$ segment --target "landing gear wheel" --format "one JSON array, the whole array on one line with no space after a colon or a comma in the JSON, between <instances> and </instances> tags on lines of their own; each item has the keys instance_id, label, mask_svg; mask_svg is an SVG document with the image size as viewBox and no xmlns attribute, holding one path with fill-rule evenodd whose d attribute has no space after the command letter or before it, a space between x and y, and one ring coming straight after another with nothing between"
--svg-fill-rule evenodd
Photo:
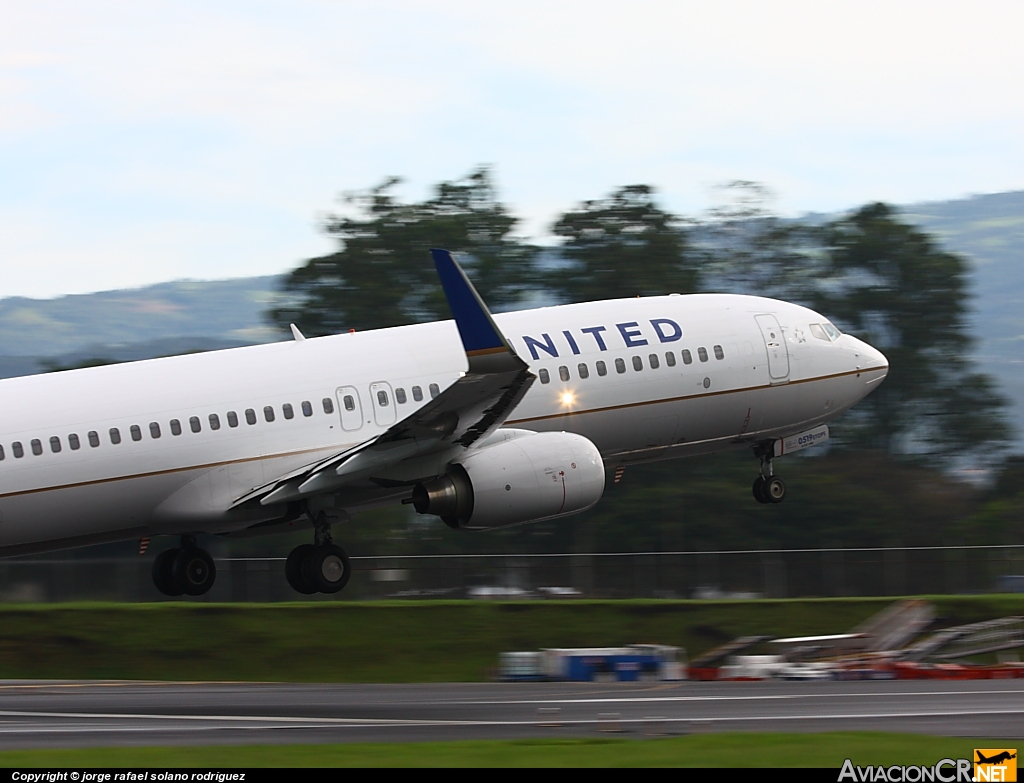
<instances>
[{"instance_id":1,"label":"landing gear wheel","mask_svg":"<svg viewBox=\"0 0 1024 783\"><path fill-rule=\"evenodd\" d=\"M764 482L764 487L763 492L770 503L778 503L782 502L786 494L786 487L781 478L773 476L768 478Z\"/></svg>"},{"instance_id":2,"label":"landing gear wheel","mask_svg":"<svg viewBox=\"0 0 1024 783\"><path fill-rule=\"evenodd\" d=\"M198 548L186 548L181 550L175 558L171 570L174 582L181 591L190 596L196 596L204 594L210 590L214 583L216 576L216 568L212 558L206 551Z\"/></svg>"},{"instance_id":3,"label":"landing gear wheel","mask_svg":"<svg viewBox=\"0 0 1024 783\"><path fill-rule=\"evenodd\" d=\"M328 544L317 547L303 559L302 568L302 574L306 581L317 588L319 592L331 594L340 591L347 583L351 574L350 562L345 552L339 547L333 544Z\"/></svg>"},{"instance_id":4,"label":"landing gear wheel","mask_svg":"<svg viewBox=\"0 0 1024 783\"><path fill-rule=\"evenodd\" d=\"M765 490L765 477L758 475L753 484L752 490L754 498L760 503L765 504L770 502Z\"/></svg>"},{"instance_id":5,"label":"landing gear wheel","mask_svg":"<svg viewBox=\"0 0 1024 783\"><path fill-rule=\"evenodd\" d=\"M162 552L155 558L152 568L152 577L155 585L160 592L167 596L176 597L182 595L184 591L176 582L173 575L173 567L176 559L181 552L177 547Z\"/></svg>"},{"instance_id":6,"label":"landing gear wheel","mask_svg":"<svg viewBox=\"0 0 1024 783\"><path fill-rule=\"evenodd\" d=\"M302 594L309 595L317 593L319 588L309 583L304 577L302 565L307 556L316 548L310 544L304 544L293 548L286 561L285 568L286 578L290 586L296 591Z\"/></svg>"}]
</instances>

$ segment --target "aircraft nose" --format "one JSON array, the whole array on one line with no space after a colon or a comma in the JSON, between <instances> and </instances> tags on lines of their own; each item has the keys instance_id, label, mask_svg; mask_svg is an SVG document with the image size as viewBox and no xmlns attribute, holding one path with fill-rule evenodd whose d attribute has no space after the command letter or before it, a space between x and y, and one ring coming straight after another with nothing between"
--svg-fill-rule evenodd
<instances>
[{"instance_id":1,"label":"aircraft nose","mask_svg":"<svg viewBox=\"0 0 1024 783\"><path fill-rule=\"evenodd\" d=\"M865 359L865 367L873 369L879 368L884 370L887 375L889 364L887 358L882 352L872 346L864 343L864 351L863 355Z\"/></svg>"},{"instance_id":2,"label":"aircraft nose","mask_svg":"<svg viewBox=\"0 0 1024 783\"><path fill-rule=\"evenodd\" d=\"M887 376L889 368L888 360L882 352L870 345L856 338L850 337L856 358L856 365L858 370L867 370L871 371L870 383L877 383Z\"/></svg>"}]
</instances>

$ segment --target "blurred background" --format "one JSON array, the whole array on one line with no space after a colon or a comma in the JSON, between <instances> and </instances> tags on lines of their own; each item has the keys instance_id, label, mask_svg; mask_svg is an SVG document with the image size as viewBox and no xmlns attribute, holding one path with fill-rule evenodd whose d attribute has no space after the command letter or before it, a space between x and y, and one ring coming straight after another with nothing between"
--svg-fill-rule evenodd
<instances>
[{"instance_id":1,"label":"blurred background","mask_svg":"<svg viewBox=\"0 0 1024 783\"><path fill-rule=\"evenodd\" d=\"M309 337L448 317L426 250L439 245L457 252L494 311L614 297L712 291L762 294L808 305L885 352L892 368L882 387L835 424L829 444L784 460L790 502L762 507L749 496L753 462L746 452L630 468L594 510L569 519L468 536L399 508L363 513L335 534L354 558L353 582L336 600L388 597L878 595L1024 590L1024 315L1024 99L1023 7L1016 2L863 4L840 8L800 2L776 4L521 3L513 10L460 3L233 3L72 4L49 0L9 9L0 36L0 378L285 339L292 322ZM142 557L137 542L0 561L0 601L160 600L148 577L151 559L166 544L157 538ZM282 559L303 534L204 543L219 563L216 588L201 600L287 600Z\"/></svg>"},{"instance_id":2,"label":"blurred background","mask_svg":"<svg viewBox=\"0 0 1024 783\"><path fill-rule=\"evenodd\" d=\"M595 509L575 517L485 533L461 533L399 507L363 513L334 531L356 563L352 583L337 600L394 597L769 597L1024 591L1024 469L1019 428L1024 393L1017 347L1023 329L1017 304L1024 286L1015 257L1024 243L1024 191L904 207L874 203L840 214L782 218L769 212L765 186L740 180L722 187L723 204L697 216L670 214L649 185L626 186L572 208L553 224L560 245L541 247L514 236L512 209L501 200L486 166L459 180L441 183L427 200L406 203L391 194L392 180L348 196L347 212L324 220L338 250L306 261L286 275L212 282L188 282L46 300L0 299L1 343L56 353L0 358L5 374L54 370L287 337L289 322L314 335L445 318L445 303L422 248L440 244L460 253L483 296L498 310L630 295L707 291L756 292L806 304L885 352L892 366L885 385L834 424L829 444L785 460L793 502L765 507L750 498L751 455L745 452L631 467ZM4 600L159 599L149 577L150 560L162 543L158 538L143 557L136 542L0 561L0 595ZM217 585L203 600L293 600L283 578L283 556L309 532L294 535L205 542L220 568Z\"/></svg>"}]
</instances>

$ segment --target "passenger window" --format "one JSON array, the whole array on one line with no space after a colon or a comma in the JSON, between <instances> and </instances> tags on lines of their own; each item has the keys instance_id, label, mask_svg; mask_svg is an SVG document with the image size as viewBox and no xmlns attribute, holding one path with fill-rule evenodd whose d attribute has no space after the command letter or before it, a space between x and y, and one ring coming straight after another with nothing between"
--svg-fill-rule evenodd
<instances>
[{"instance_id":1,"label":"passenger window","mask_svg":"<svg viewBox=\"0 0 1024 783\"><path fill-rule=\"evenodd\" d=\"M412 392L414 401L422 401L423 397L422 390L420 386L412 386Z\"/></svg>"},{"instance_id":2,"label":"passenger window","mask_svg":"<svg viewBox=\"0 0 1024 783\"><path fill-rule=\"evenodd\" d=\"M698 356L701 362L708 362L708 354L705 347L698 347Z\"/></svg>"},{"instance_id":3,"label":"passenger window","mask_svg":"<svg viewBox=\"0 0 1024 783\"><path fill-rule=\"evenodd\" d=\"M389 403L389 399L387 393L383 390L377 390L377 402L380 407L388 407Z\"/></svg>"},{"instance_id":4,"label":"passenger window","mask_svg":"<svg viewBox=\"0 0 1024 783\"><path fill-rule=\"evenodd\" d=\"M284 403L282 406L282 411L285 419L290 420L294 417L294 411L292 405L289 403Z\"/></svg>"},{"instance_id":5,"label":"passenger window","mask_svg":"<svg viewBox=\"0 0 1024 783\"><path fill-rule=\"evenodd\" d=\"M60 439L58 436L51 436L49 440L50 445L52 453L60 453L62 447Z\"/></svg>"},{"instance_id":6,"label":"passenger window","mask_svg":"<svg viewBox=\"0 0 1024 783\"><path fill-rule=\"evenodd\" d=\"M212 412L208 418L211 430L219 430L221 425L218 414Z\"/></svg>"},{"instance_id":7,"label":"passenger window","mask_svg":"<svg viewBox=\"0 0 1024 783\"><path fill-rule=\"evenodd\" d=\"M584 363L580 363L578 366L578 374L581 379L587 379L589 376L589 370L588 365Z\"/></svg>"},{"instance_id":8,"label":"passenger window","mask_svg":"<svg viewBox=\"0 0 1024 783\"><path fill-rule=\"evenodd\" d=\"M723 349L721 345L714 345L713 349L716 360L724 360L724 353Z\"/></svg>"},{"instance_id":9,"label":"passenger window","mask_svg":"<svg viewBox=\"0 0 1024 783\"><path fill-rule=\"evenodd\" d=\"M150 433L152 439L159 439L161 436L161 429L159 423L155 422L151 422L149 425L149 429Z\"/></svg>"},{"instance_id":10,"label":"passenger window","mask_svg":"<svg viewBox=\"0 0 1024 783\"><path fill-rule=\"evenodd\" d=\"M325 414L332 414L334 411L334 406L333 401L329 398L326 397L322 399L322 406Z\"/></svg>"},{"instance_id":11,"label":"passenger window","mask_svg":"<svg viewBox=\"0 0 1024 783\"><path fill-rule=\"evenodd\" d=\"M830 342L829 338L825 331L820 324L814 323L809 325L810 331L815 338L828 342Z\"/></svg>"},{"instance_id":12,"label":"passenger window","mask_svg":"<svg viewBox=\"0 0 1024 783\"><path fill-rule=\"evenodd\" d=\"M130 436L133 441L140 441L142 438L141 428L137 425L130 425Z\"/></svg>"},{"instance_id":13,"label":"passenger window","mask_svg":"<svg viewBox=\"0 0 1024 783\"><path fill-rule=\"evenodd\" d=\"M39 439L32 439L30 442L31 449L33 454L37 456L41 455L43 451L42 445Z\"/></svg>"},{"instance_id":14,"label":"passenger window","mask_svg":"<svg viewBox=\"0 0 1024 783\"><path fill-rule=\"evenodd\" d=\"M607 374L607 370L606 365L604 361L599 360L595 363L596 369L598 376L604 376Z\"/></svg>"},{"instance_id":15,"label":"passenger window","mask_svg":"<svg viewBox=\"0 0 1024 783\"><path fill-rule=\"evenodd\" d=\"M632 356L632 364L635 371L642 371L643 367L642 358L639 356Z\"/></svg>"},{"instance_id":16,"label":"passenger window","mask_svg":"<svg viewBox=\"0 0 1024 783\"><path fill-rule=\"evenodd\" d=\"M354 397L351 395L345 395L343 398L343 406L346 411L351 412L355 410L355 406Z\"/></svg>"},{"instance_id":17,"label":"passenger window","mask_svg":"<svg viewBox=\"0 0 1024 783\"><path fill-rule=\"evenodd\" d=\"M170 428L173 436L178 436L181 434L182 430L180 422L178 419L172 419L170 422Z\"/></svg>"},{"instance_id":18,"label":"passenger window","mask_svg":"<svg viewBox=\"0 0 1024 783\"><path fill-rule=\"evenodd\" d=\"M396 401L399 404L405 404L407 401L406 390L400 387L395 389Z\"/></svg>"},{"instance_id":19,"label":"passenger window","mask_svg":"<svg viewBox=\"0 0 1024 783\"><path fill-rule=\"evenodd\" d=\"M24 450L21 442L16 441L12 445L12 450L15 458L22 458L24 455Z\"/></svg>"},{"instance_id":20,"label":"passenger window","mask_svg":"<svg viewBox=\"0 0 1024 783\"><path fill-rule=\"evenodd\" d=\"M305 417L311 417L313 412L311 403L308 401L302 401L301 406L302 412Z\"/></svg>"},{"instance_id":21,"label":"passenger window","mask_svg":"<svg viewBox=\"0 0 1024 783\"><path fill-rule=\"evenodd\" d=\"M237 413L234 411L227 411L226 417L229 427L233 428L237 427L239 423Z\"/></svg>"},{"instance_id":22,"label":"passenger window","mask_svg":"<svg viewBox=\"0 0 1024 783\"><path fill-rule=\"evenodd\" d=\"M676 366L676 361L675 356L673 352L666 352L665 357L666 362L667 366L672 367Z\"/></svg>"},{"instance_id":23,"label":"passenger window","mask_svg":"<svg viewBox=\"0 0 1024 783\"><path fill-rule=\"evenodd\" d=\"M660 365L659 358L657 354L650 354L649 359L650 365L652 369L658 369Z\"/></svg>"},{"instance_id":24,"label":"passenger window","mask_svg":"<svg viewBox=\"0 0 1024 783\"><path fill-rule=\"evenodd\" d=\"M615 366L617 373L622 374L626 372L626 369L624 359L618 357L615 361Z\"/></svg>"},{"instance_id":25,"label":"passenger window","mask_svg":"<svg viewBox=\"0 0 1024 783\"><path fill-rule=\"evenodd\" d=\"M87 437L90 447L94 448L99 447L100 443L99 437L97 431L90 431L87 433Z\"/></svg>"},{"instance_id":26,"label":"passenger window","mask_svg":"<svg viewBox=\"0 0 1024 783\"><path fill-rule=\"evenodd\" d=\"M112 444L116 445L121 443L121 436L118 428L110 428L109 432L109 436Z\"/></svg>"},{"instance_id":27,"label":"passenger window","mask_svg":"<svg viewBox=\"0 0 1024 783\"><path fill-rule=\"evenodd\" d=\"M538 375L539 379L542 384L548 384L550 381L550 376L548 370L544 368L538 370Z\"/></svg>"},{"instance_id":28,"label":"passenger window","mask_svg":"<svg viewBox=\"0 0 1024 783\"><path fill-rule=\"evenodd\" d=\"M0 461L2 461L5 457L4 450L1 444L0 447Z\"/></svg>"},{"instance_id":29,"label":"passenger window","mask_svg":"<svg viewBox=\"0 0 1024 783\"><path fill-rule=\"evenodd\" d=\"M692 357L691 352L687 349L682 349L681 353L684 364L688 365L692 363Z\"/></svg>"},{"instance_id":30,"label":"passenger window","mask_svg":"<svg viewBox=\"0 0 1024 783\"><path fill-rule=\"evenodd\" d=\"M69 447L73 450L79 450L81 445L80 440L78 435L74 433L68 435L68 439Z\"/></svg>"},{"instance_id":31,"label":"passenger window","mask_svg":"<svg viewBox=\"0 0 1024 783\"><path fill-rule=\"evenodd\" d=\"M264 416L267 423L275 421L275 412L272 406L265 406L263 410Z\"/></svg>"},{"instance_id":32,"label":"passenger window","mask_svg":"<svg viewBox=\"0 0 1024 783\"><path fill-rule=\"evenodd\" d=\"M199 433L201 430L201 423L198 417L192 416L189 420L190 429L194 433Z\"/></svg>"},{"instance_id":33,"label":"passenger window","mask_svg":"<svg viewBox=\"0 0 1024 783\"><path fill-rule=\"evenodd\" d=\"M559 376L561 381L566 382L570 380L570 375L569 370L567 366L559 366Z\"/></svg>"},{"instance_id":34,"label":"passenger window","mask_svg":"<svg viewBox=\"0 0 1024 783\"><path fill-rule=\"evenodd\" d=\"M254 410L250 408L245 410L245 417L247 424L252 425L256 425L257 418Z\"/></svg>"},{"instance_id":35,"label":"passenger window","mask_svg":"<svg viewBox=\"0 0 1024 783\"><path fill-rule=\"evenodd\" d=\"M440 393L438 384L432 382L429 386L429 391L431 398L436 398Z\"/></svg>"}]
</instances>

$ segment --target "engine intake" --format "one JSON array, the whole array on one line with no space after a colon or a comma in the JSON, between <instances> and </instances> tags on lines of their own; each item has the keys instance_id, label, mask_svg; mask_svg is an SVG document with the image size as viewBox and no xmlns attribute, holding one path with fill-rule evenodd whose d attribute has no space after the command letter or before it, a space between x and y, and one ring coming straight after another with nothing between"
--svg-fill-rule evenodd
<instances>
[{"instance_id":1,"label":"engine intake","mask_svg":"<svg viewBox=\"0 0 1024 783\"><path fill-rule=\"evenodd\" d=\"M438 515L453 529L487 529L558 517L583 511L597 503L603 493L605 478L603 461L597 447L586 438L570 432L529 434L471 452L448 467L445 475L417 485L411 499L417 513Z\"/></svg>"}]
</instances>

